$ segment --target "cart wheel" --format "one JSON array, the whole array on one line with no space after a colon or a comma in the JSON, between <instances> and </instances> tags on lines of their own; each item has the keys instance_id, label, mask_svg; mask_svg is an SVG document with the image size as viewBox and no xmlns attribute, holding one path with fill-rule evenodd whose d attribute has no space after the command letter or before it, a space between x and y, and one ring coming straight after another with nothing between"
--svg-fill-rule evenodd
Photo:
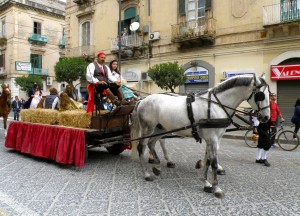
<instances>
[{"instance_id":1,"label":"cart wheel","mask_svg":"<svg viewBox=\"0 0 300 216\"><path fill-rule=\"evenodd\" d=\"M124 151L123 146L124 145L112 145L114 146L106 147L106 148L109 153L114 155L118 155Z\"/></svg>"}]
</instances>

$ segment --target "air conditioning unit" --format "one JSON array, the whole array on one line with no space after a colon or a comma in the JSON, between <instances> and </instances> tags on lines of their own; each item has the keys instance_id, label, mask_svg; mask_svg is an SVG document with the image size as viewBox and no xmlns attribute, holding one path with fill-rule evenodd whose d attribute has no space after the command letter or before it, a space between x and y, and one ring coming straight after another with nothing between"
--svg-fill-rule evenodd
<instances>
[{"instance_id":1,"label":"air conditioning unit","mask_svg":"<svg viewBox=\"0 0 300 216\"><path fill-rule=\"evenodd\" d=\"M153 80L149 77L147 72L142 72L141 75L141 80L144 81L150 81Z\"/></svg>"},{"instance_id":2,"label":"air conditioning unit","mask_svg":"<svg viewBox=\"0 0 300 216\"><path fill-rule=\"evenodd\" d=\"M0 74L4 74L4 67L0 67Z\"/></svg>"},{"instance_id":3,"label":"air conditioning unit","mask_svg":"<svg viewBox=\"0 0 300 216\"><path fill-rule=\"evenodd\" d=\"M53 82L53 81L52 77L47 77L46 85L51 86Z\"/></svg>"},{"instance_id":4,"label":"air conditioning unit","mask_svg":"<svg viewBox=\"0 0 300 216\"><path fill-rule=\"evenodd\" d=\"M149 40L152 40L150 41L155 40L161 39L160 38L160 33L158 32L152 32L154 33L150 33L149 36Z\"/></svg>"}]
</instances>

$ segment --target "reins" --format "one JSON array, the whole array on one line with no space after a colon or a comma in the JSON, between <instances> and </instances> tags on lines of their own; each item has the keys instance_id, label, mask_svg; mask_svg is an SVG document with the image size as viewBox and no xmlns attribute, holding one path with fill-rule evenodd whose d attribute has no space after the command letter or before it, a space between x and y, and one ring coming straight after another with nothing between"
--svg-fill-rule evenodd
<instances>
[{"instance_id":1,"label":"reins","mask_svg":"<svg viewBox=\"0 0 300 216\"><path fill-rule=\"evenodd\" d=\"M253 115L251 111L247 112L236 109L223 104L221 102L214 91L208 91L204 92L201 92L200 95L204 94L208 92L208 99L200 96L197 98L208 101L207 119L200 119L198 123L194 123L194 121L191 103L194 101L194 95L187 95L187 107L188 117L191 123L190 125L182 127L172 130L160 133L129 140L132 141L140 140L153 137L166 135L172 133L192 128L192 134L196 141L201 143L201 139L198 134L197 129L198 126L205 126L207 128L221 128L229 126L231 124L235 126L235 129L226 129L226 132L231 131L249 129L249 127L245 127L233 121L232 117L235 115L240 119L245 122L247 121L235 113L237 112L249 116ZM210 109L211 103L219 105L224 111L228 118L222 119L210 119ZM251 94L246 101L249 101L253 96L257 97L258 93L264 93L256 90L259 89L263 86L265 86L264 92L268 85L263 83L258 86L256 84L256 80L254 76L254 86L253 90ZM264 109L269 108L269 106L262 107L261 109L258 103L260 101L255 99L255 102L258 108L258 109L254 115ZM231 116L226 109L226 108L234 111ZM212 100L211 97L212 93L217 101ZM176 96L171 94L167 94L171 96Z\"/></svg>"}]
</instances>

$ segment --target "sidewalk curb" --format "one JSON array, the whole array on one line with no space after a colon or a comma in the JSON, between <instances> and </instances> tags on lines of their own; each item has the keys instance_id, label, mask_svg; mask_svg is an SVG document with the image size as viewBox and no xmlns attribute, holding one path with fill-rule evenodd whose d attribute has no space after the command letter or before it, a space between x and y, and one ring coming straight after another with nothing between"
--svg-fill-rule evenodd
<instances>
[{"instance_id":1,"label":"sidewalk curb","mask_svg":"<svg viewBox=\"0 0 300 216\"><path fill-rule=\"evenodd\" d=\"M229 139L235 139L244 140L244 135L237 135L229 134L225 134L225 136L224 134L222 138Z\"/></svg>"}]
</instances>

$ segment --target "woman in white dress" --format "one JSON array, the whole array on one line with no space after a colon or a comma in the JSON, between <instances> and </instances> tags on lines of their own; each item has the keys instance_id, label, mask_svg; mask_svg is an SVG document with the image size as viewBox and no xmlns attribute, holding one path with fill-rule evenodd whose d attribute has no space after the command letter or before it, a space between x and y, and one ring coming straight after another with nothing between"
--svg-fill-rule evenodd
<instances>
[{"instance_id":1,"label":"woman in white dress","mask_svg":"<svg viewBox=\"0 0 300 216\"><path fill-rule=\"evenodd\" d=\"M41 90L40 90L38 85L34 85L34 88L32 92L33 94L31 96L32 99L30 105L29 109L36 109L42 97L42 94Z\"/></svg>"},{"instance_id":2,"label":"woman in white dress","mask_svg":"<svg viewBox=\"0 0 300 216\"><path fill-rule=\"evenodd\" d=\"M127 101L131 101L131 99L132 99L136 100L137 96L126 86L127 82L122 76L118 70L118 61L116 60L114 60L110 62L109 67L113 76L119 81L121 81L121 85L122 91L124 95L124 97Z\"/></svg>"}]
</instances>

